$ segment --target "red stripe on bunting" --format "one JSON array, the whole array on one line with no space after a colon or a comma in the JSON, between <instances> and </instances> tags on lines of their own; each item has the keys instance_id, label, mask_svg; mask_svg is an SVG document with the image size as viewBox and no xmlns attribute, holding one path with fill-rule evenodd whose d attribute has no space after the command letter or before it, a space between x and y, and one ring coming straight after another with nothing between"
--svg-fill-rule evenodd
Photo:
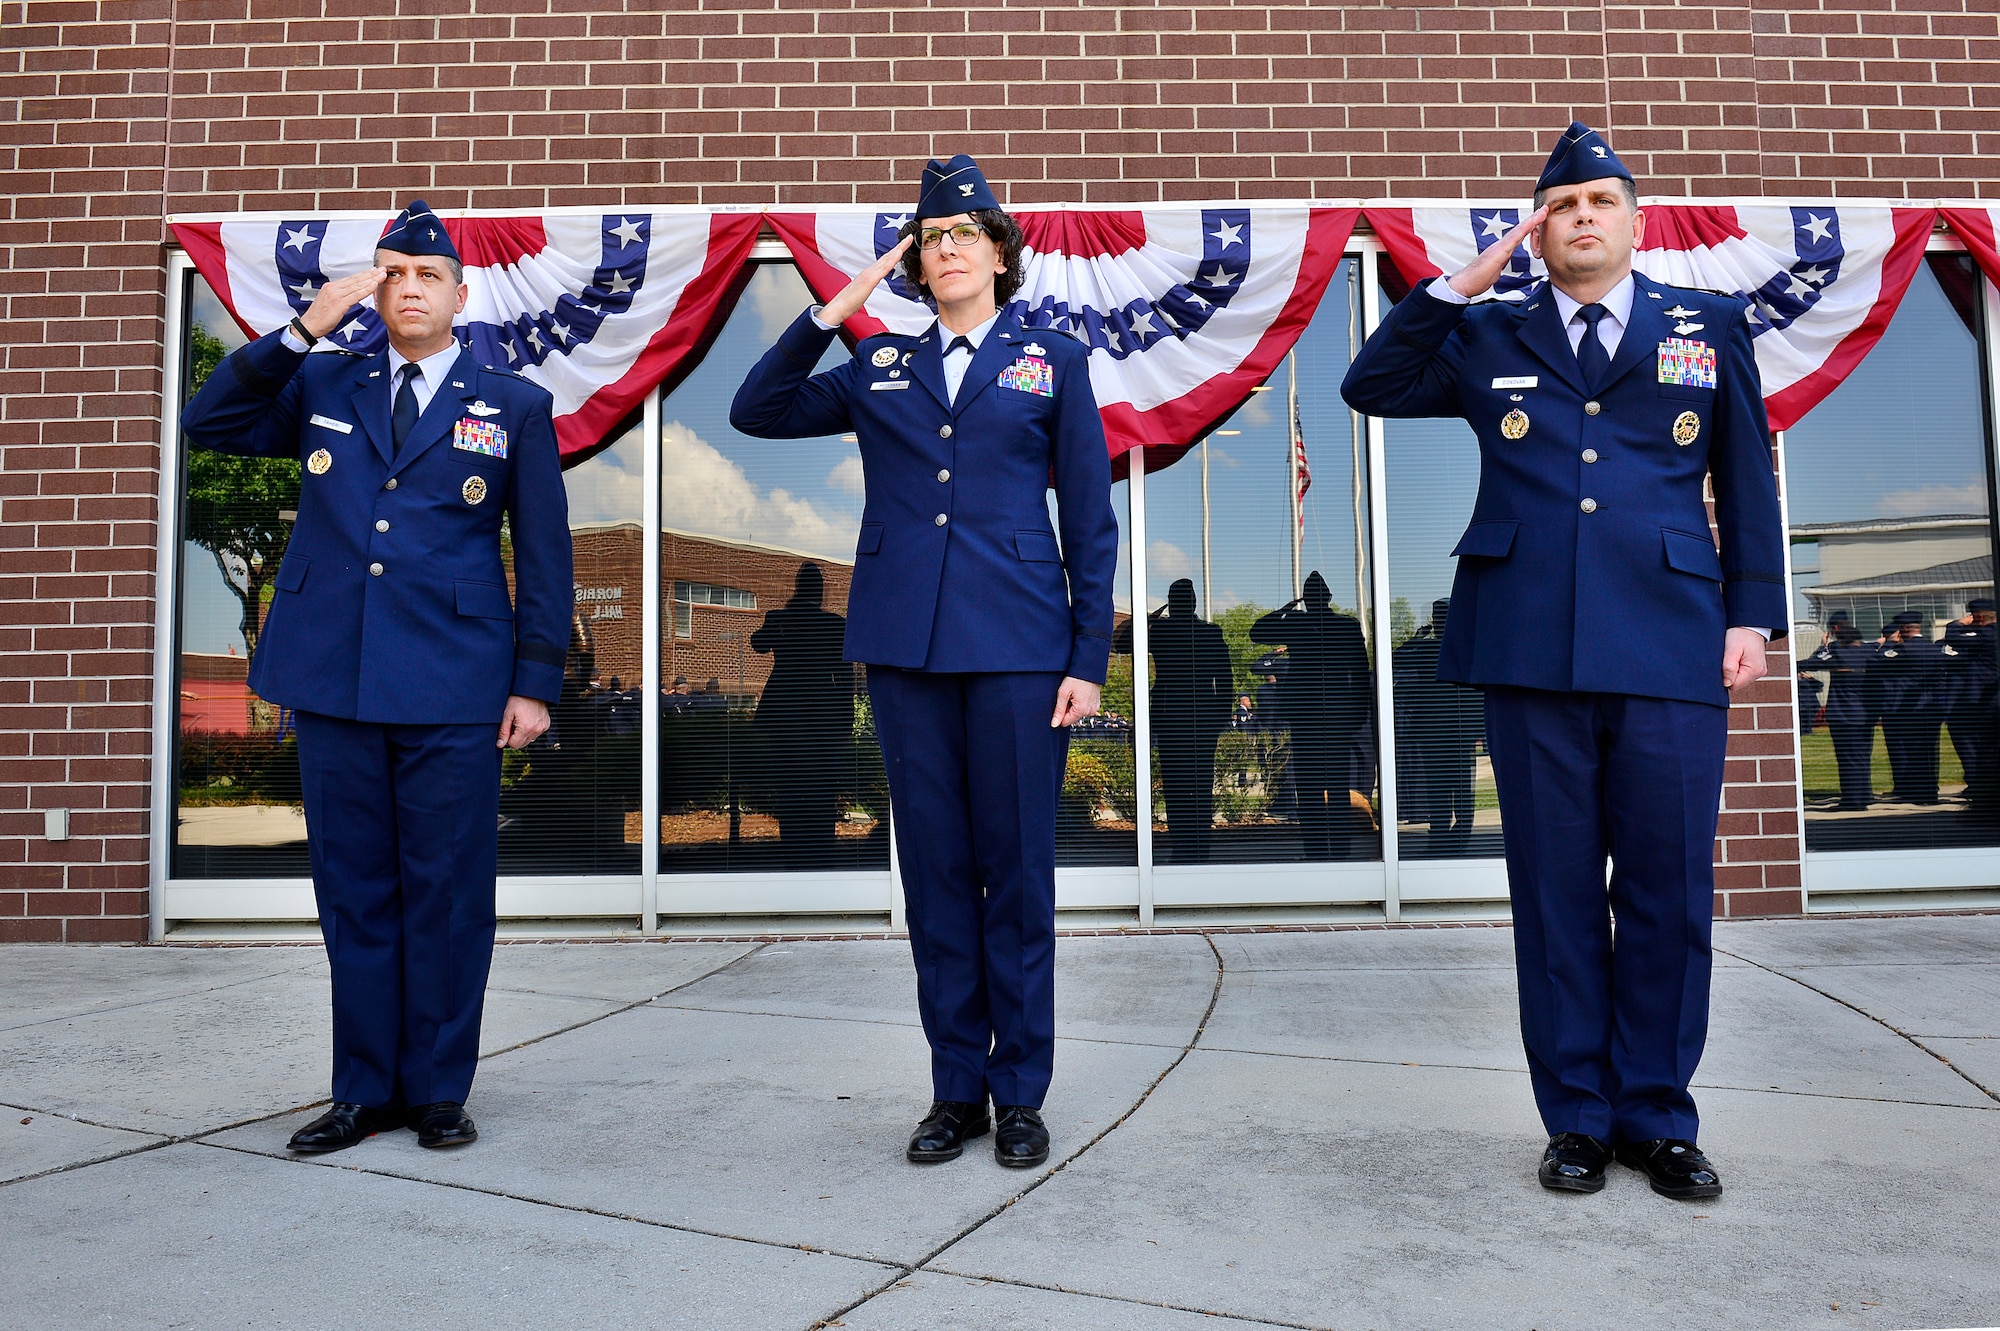
<instances>
[{"instance_id":1,"label":"red stripe on bunting","mask_svg":"<svg viewBox=\"0 0 2000 1331\"><path fill-rule=\"evenodd\" d=\"M1411 288L1434 277L1442 275L1442 270L1430 260L1426 246L1415 230L1412 208L1371 207L1361 210L1371 229L1384 246L1389 257L1406 284Z\"/></svg>"},{"instance_id":2,"label":"red stripe on bunting","mask_svg":"<svg viewBox=\"0 0 2000 1331\"><path fill-rule=\"evenodd\" d=\"M200 223L171 223L170 229L175 239L189 256L199 273L246 336L254 340L259 334L237 315L229 284L226 254L220 236L222 224L218 222Z\"/></svg>"},{"instance_id":3,"label":"red stripe on bunting","mask_svg":"<svg viewBox=\"0 0 2000 1331\"><path fill-rule=\"evenodd\" d=\"M849 283L850 277L822 258L817 247L815 214L767 213L763 218L786 244L815 299L822 303L830 300ZM851 347L861 340L885 332L887 326L870 314L864 308L845 322L839 331L844 341Z\"/></svg>"},{"instance_id":4,"label":"red stripe on bunting","mask_svg":"<svg viewBox=\"0 0 2000 1331\"><path fill-rule=\"evenodd\" d=\"M1113 257L1142 248L1148 239L1143 212L1083 212L1063 210L1054 212L1022 213L1017 218L1028 247L1038 254L1059 254L1084 258Z\"/></svg>"},{"instance_id":5,"label":"red stripe on bunting","mask_svg":"<svg viewBox=\"0 0 2000 1331\"><path fill-rule=\"evenodd\" d=\"M442 218L447 233L465 267L504 267L546 250L548 243L542 219L536 215L498 218Z\"/></svg>"},{"instance_id":6,"label":"red stripe on bunting","mask_svg":"<svg viewBox=\"0 0 2000 1331\"><path fill-rule=\"evenodd\" d=\"M1990 280L2000 284L2000 243L1996 243L1996 235L1991 213L1985 208L1944 207L1941 211L1944 222L1965 244L1982 271Z\"/></svg>"},{"instance_id":7,"label":"red stripe on bunting","mask_svg":"<svg viewBox=\"0 0 2000 1331\"><path fill-rule=\"evenodd\" d=\"M1879 342L1916 273L1939 212L1933 208L1892 208L1893 241L1883 263L1877 297L1863 323L1841 340L1836 349L1815 371L1765 400L1772 430L1788 429L1831 393Z\"/></svg>"},{"instance_id":8,"label":"red stripe on bunting","mask_svg":"<svg viewBox=\"0 0 2000 1331\"><path fill-rule=\"evenodd\" d=\"M1725 205L1654 205L1643 208L1646 226L1640 250L1689 250L1715 247L1730 241L1744 238L1747 234L1738 224L1734 207Z\"/></svg>"}]
</instances>

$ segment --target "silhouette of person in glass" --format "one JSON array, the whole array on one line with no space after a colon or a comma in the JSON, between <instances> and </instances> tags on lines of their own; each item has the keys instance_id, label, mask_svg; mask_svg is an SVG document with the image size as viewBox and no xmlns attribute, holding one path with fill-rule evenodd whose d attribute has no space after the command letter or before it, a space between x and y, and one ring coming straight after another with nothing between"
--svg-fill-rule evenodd
<instances>
[{"instance_id":1,"label":"silhouette of person in glass","mask_svg":"<svg viewBox=\"0 0 2000 1331\"><path fill-rule=\"evenodd\" d=\"M841 761L849 757L853 718L854 673L843 659L844 616L823 609L824 577L817 563L805 562L797 570L794 593L785 606L770 611L749 640L753 651L773 656L773 667L751 725L762 738L780 827L781 859L787 868L827 868L835 848L836 789Z\"/></svg>"},{"instance_id":2,"label":"silhouette of person in glass","mask_svg":"<svg viewBox=\"0 0 2000 1331\"><path fill-rule=\"evenodd\" d=\"M1484 735L1484 697L1478 690L1437 679L1438 664L1449 608L1448 598L1432 602L1432 620L1393 653L1396 706L1407 738L1421 768L1424 806L1431 829L1429 853L1446 856L1465 855L1473 825L1473 780L1476 744Z\"/></svg>"},{"instance_id":3,"label":"silhouette of person in glass","mask_svg":"<svg viewBox=\"0 0 2000 1331\"><path fill-rule=\"evenodd\" d=\"M1231 659L1220 627L1198 616L1193 581L1183 578L1170 585L1166 605L1149 616L1148 645L1154 680L1150 691L1153 743L1159 757L1166 806L1171 864L1204 863L1209 859L1212 841L1215 752L1220 734L1229 727L1234 703ZM1114 635L1113 651L1128 654L1134 649L1129 619Z\"/></svg>"},{"instance_id":4,"label":"silhouette of person in glass","mask_svg":"<svg viewBox=\"0 0 2000 1331\"><path fill-rule=\"evenodd\" d=\"M1877 703L1869 679L1877 650L1863 641L1861 632L1843 618L1837 617L1829 622L1827 639L1819 649L1801 661L1802 667L1829 672L1829 686L1824 707L1824 718L1835 756L1841 793L1836 807L1841 811L1867 810L1873 801L1872 752Z\"/></svg>"},{"instance_id":5,"label":"silhouette of person in glass","mask_svg":"<svg viewBox=\"0 0 2000 1331\"><path fill-rule=\"evenodd\" d=\"M1332 609L1329 586L1317 570L1306 578L1303 597L1258 619L1250 634L1256 642L1286 646L1287 667L1280 683L1283 713L1291 732L1291 761L1305 860L1332 860L1352 857L1355 838L1373 822L1350 804L1350 785L1372 715L1373 703L1367 649L1357 619Z\"/></svg>"}]
</instances>

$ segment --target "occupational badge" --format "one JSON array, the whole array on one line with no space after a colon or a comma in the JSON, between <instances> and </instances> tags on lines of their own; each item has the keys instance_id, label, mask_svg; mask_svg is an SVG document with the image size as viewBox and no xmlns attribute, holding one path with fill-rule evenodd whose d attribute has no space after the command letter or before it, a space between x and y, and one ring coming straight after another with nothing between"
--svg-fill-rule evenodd
<instances>
[{"instance_id":1,"label":"occupational badge","mask_svg":"<svg viewBox=\"0 0 2000 1331\"><path fill-rule=\"evenodd\" d=\"M1030 342L1024 349L1025 354L1029 356L1040 357L1046 355L1046 349L1037 343Z\"/></svg>"},{"instance_id":2,"label":"occupational badge","mask_svg":"<svg viewBox=\"0 0 2000 1331\"><path fill-rule=\"evenodd\" d=\"M469 505L479 505L487 495L487 484L483 477L476 475L467 477L460 490L464 501Z\"/></svg>"},{"instance_id":3,"label":"occupational badge","mask_svg":"<svg viewBox=\"0 0 2000 1331\"><path fill-rule=\"evenodd\" d=\"M1530 426L1530 420L1526 413L1517 408L1509 411L1500 422L1501 433L1507 440L1519 440L1527 434Z\"/></svg>"},{"instance_id":4,"label":"occupational badge","mask_svg":"<svg viewBox=\"0 0 2000 1331\"><path fill-rule=\"evenodd\" d=\"M1691 409L1680 414L1675 421L1672 428L1672 435L1677 444L1684 447L1692 444L1698 438L1701 427L1700 417Z\"/></svg>"},{"instance_id":5,"label":"occupational badge","mask_svg":"<svg viewBox=\"0 0 2000 1331\"><path fill-rule=\"evenodd\" d=\"M466 407L467 412L482 419L501 414L502 409L485 403L483 399L477 399Z\"/></svg>"},{"instance_id":6,"label":"occupational badge","mask_svg":"<svg viewBox=\"0 0 2000 1331\"><path fill-rule=\"evenodd\" d=\"M314 451L309 457L306 464L308 470L315 475L324 475L329 471L332 465L332 458L330 452L323 447Z\"/></svg>"},{"instance_id":7,"label":"occupational badge","mask_svg":"<svg viewBox=\"0 0 2000 1331\"><path fill-rule=\"evenodd\" d=\"M885 346L877 349L871 356L871 364L877 368L885 368L895 363L898 358L898 353L894 348Z\"/></svg>"}]
</instances>

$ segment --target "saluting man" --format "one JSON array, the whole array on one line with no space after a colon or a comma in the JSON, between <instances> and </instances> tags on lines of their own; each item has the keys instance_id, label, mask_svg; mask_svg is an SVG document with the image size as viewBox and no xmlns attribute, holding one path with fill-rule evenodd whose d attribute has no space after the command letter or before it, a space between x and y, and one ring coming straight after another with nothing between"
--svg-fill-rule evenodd
<instances>
[{"instance_id":1,"label":"saluting man","mask_svg":"<svg viewBox=\"0 0 2000 1331\"><path fill-rule=\"evenodd\" d=\"M994 1130L998 1163L1029 1168L1047 1160L1050 1138L1039 1112L1051 1080L1054 1048L1054 831L1070 725L1097 712L1112 639L1117 526L1109 504L1109 462L1083 345L1058 332L1026 328L1006 306L1021 284L1023 237L970 156L926 164L917 211L902 240L822 308L803 312L745 379L730 412L735 429L765 439L857 434L864 468L865 500L848 610L845 658L866 664L875 725L888 776L923 1025L931 1046L934 1101L907 1144L907 1159L926 1164L958 1158L966 1142ZM938 310L939 319L918 335L883 334L860 341L852 360L815 377L811 372L842 324L897 265ZM1059 512L1052 526L1046 496L1052 482Z\"/></svg>"},{"instance_id":2,"label":"saluting man","mask_svg":"<svg viewBox=\"0 0 2000 1331\"><path fill-rule=\"evenodd\" d=\"M1482 456L1478 500L1463 539L1437 676L1485 688L1487 737L1499 795L1512 901L1523 1033L1536 1100L1550 1138L1538 1175L1549 1189L1597 1192L1612 1156L1646 1172L1657 1192L1685 1200L1719 1194L1720 1174L1697 1147L1698 1115L1688 1087L1705 1045L1711 970L1712 857L1725 755L1729 691L1765 674L1765 639L1787 622L1782 533L1761 387L1742 300L1658 284L1631 269L1645 227L1632 177L1601 136L1576 122L1560 137L1536 186L1536 210L1464 270L1416 291L1391 312L1351 366L1342 394L1357 411L1388 417L1461 416L1477 431ZM1545 262L1550 279L1515 302L1468 303L1490 289L1525 237ZM1703 479L1711 480L1723 549L1710 538ZM1524 640L1513 626L1531 620L1545 631Z\"/></svg>"},{"instance_id":3,"label":"saluting man","mask_svg":"<svg viewBox=\"0 0 2000 1331\"><path fill-rule=\"evenodd\" d=\"M258 696L294 709L315 894L333 978L333 1107L289 1139L295 1152L329 1153L406 1122L428 1148L471 1143L477 1131L463 1108L472 1081L494 932L500 749L525 746L548 727L548 703L559 697L573 599L572 552L549 393L521 377L479 365L453 338L453 321L467 299L460 260L441 221L418 199L381 236L371 270L327 282L303 315L225 358L184 412L183 429L193 446L237 454L300 459L304 468L297 519L248 681ZM389 347L371 356L308 353L371 294ZM503 515L510 520L515 592L511 599L499 541Z\"/></svg>"}]
</instances>

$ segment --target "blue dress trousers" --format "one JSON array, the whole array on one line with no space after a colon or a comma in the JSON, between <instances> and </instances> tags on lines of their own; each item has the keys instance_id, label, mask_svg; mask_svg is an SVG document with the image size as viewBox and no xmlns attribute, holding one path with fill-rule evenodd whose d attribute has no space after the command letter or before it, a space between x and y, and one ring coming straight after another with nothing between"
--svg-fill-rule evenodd
<instances>
[{"instance_id":1,"label":"blue dress trousers","mask_svg":"<svg viewBox=\"0 0 2000 1331\"><path fill-rule=\"evenodd\" d=\"M1069 733L1048 724L1063 677L1103 682L1112 638L1112 587L1119 532L1109 504L1109 463L1083 345L1056 331L1028 328L1003 312L977 348L955 398L946 389L940 328L865 338L852 359L820 375L811 372L836 335L803 313L752 370L736 396L730 421L742 433L769 439L856 433L865 473L865 500L847 612L845 658L869 666L869 694L888 775L923 1024L932 1049L934 1094L942 1100L1040 1106L1053 1064L1054 839Z\"/></svg>"},{"instance_id":2,"label":"blue dress trousers","mask_svg":"<svg viewBox=\"0 0 2000 1331\"><path fill-rule=\"evenodd\" d=\"M297 711L301 775L316 896L332 970L334 1017L333 1099L379 1108L465 1100L474 1074L483 997L494 934L499 778L498 724L510 694L551 701L559 697L574 597L567 509L547 391L461 354L398 450L392 444L389 356L294 352L274 333L237 350L219 365L183 413L182 428L192 447L303 462L299 509L248 679L258 696ZM500 556L503 514L512 534L514 594Z\"/></svg>"},{"instance_id":3,"label":"blue dress trousers","mask_svg":"<svg viewBox=\"0 0 2000 1331\"><path fill-rule=\"evenodd\" d=\"M1789 619L1774 471L1750 331L1740 299L1661 285L1635 273L1632 315L1607 368L1589 385L1546 283L1516 300L1456 305L1419 288L1390 313L1350 367L1342 394L1355 410L1386 417L1462 417L1477 433L1482 467L1475 509L1462 539L1437 678L1483 688L1513 903L1523 1037L1538 1105L1549 1132L1584 1132L1606 1140L1697 1139L1698 1117L1687 1088L1706 1042L1714 855L1729 698L1719 675L1727 626L1760 626L1781 636ZM1711 482L1721 551L1711 536L1703 482Z\"/></svg>"}]
</instances>

